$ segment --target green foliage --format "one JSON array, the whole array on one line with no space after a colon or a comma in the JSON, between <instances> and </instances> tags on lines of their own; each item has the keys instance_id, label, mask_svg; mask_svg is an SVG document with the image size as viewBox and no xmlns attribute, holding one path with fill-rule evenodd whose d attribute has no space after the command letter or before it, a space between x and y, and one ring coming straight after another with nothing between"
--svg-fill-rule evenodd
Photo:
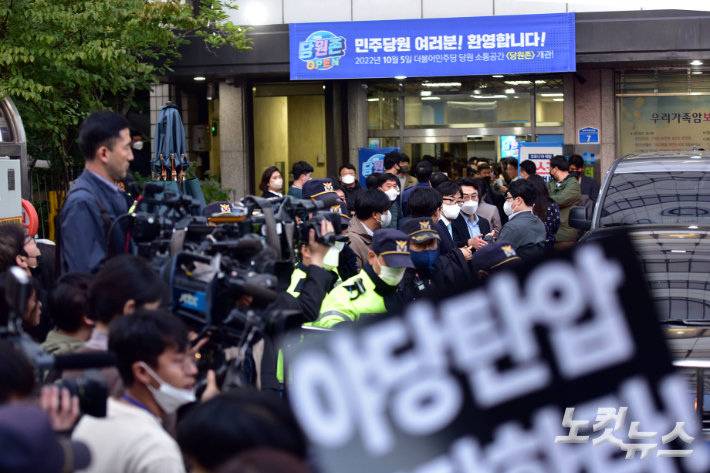
<instances>
[{"instance_id":1,"label":"green foliage","mask_svg":"<svg viewBox=\"0 0 710 473\"><path fill-rule=\"evenodd\" d=\"M209 171L204 172L205 180L199 180L205 200L206 204L218 201L231 201L232 189L222 188L221 184L218 179Z\"/></svg>"},{"instance_id":2,"label":"green foliage","mask_svg":"<svg viewBox=\"0 0 710 473\"><path fill-rule=\"evenodd\" d=\"M66 177L70 159L80 163L76 142L79 122L93 110L110 107L126 115L133 101L135 91L150 89L179 57L178 47L188 42L187 36L193 34L203 37L208 50L225 46L242 50L251 49L252 40L246 37L248 29L232 24L225 9L236 8L233 0L203 0L196 16L193 6L176 0L0 0L0 98L7 94L12 97L21 113L28 137L28 153L36 159L57 160L53 169L62 169Z\"/></svg>"}]
</instances>

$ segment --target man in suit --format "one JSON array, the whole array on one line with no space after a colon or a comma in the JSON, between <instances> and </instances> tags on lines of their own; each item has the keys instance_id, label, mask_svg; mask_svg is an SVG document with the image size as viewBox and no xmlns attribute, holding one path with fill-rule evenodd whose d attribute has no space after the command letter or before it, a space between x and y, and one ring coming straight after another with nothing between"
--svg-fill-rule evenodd
<instances>
[{"instance_id":1,"label":"man in suit","mask_svg":"<svg viewBox=\"0 0 710 473\"><path fill-rule=\"evenodd\" d=\"M491 225L488 220L478 215L477 212L479 205L479 192L475 182L470 178L467 177L457 180L462 196L461 211L459 217L452 222L456 238L457 246L470 246L474 251L486 245L486 243L482 238L486 235L491 232Z\"/></svg>"},{"instance_id":2,"label":"man in suit","mask_svg":"<svg viewBox=\"0 0 710 473\"><path fill-rule=\"evenodd\" d=\"M436 190L429 187L414 189L410 196L410 209L412 218L430 217L434 223L434 227L440 237L440 255L444 255L448 252L454 250L461 251L467 261L470 261L472 254L469 248L457 248L453 238L453 230L449 230L450 222L443 216L442 209L443 198L441 194ZM405 219L403 223L409 220Z\"/></svg>"},{"instance_id":3,"label":"man in suit","mask_svg":"<svg viewBox=\"0 0 710 473\"><path fill-rule=\"evenodd\" d=\"M468 178L462 178L456 181L462 189L464 201L464 208L466 202L468 190L463 187L474 187L478 196L478 205L475 214L483 218L489 222L492 231L494 231L497 237L502 227L502 222L500 213L497 207L486 202L487 192L489 188L485 180L481 178L477 178L472 180ZM485 235L487 233L481 232Z\"/></svg>"},{"instance_id":4,"label":"man in suit","mask_svg":"<svg viewBox=\"0 0 710 473\"><path fill-rule=\"evenodd\" d=\"M398 179L398 185L400 192L400 197L399 204L401 207L401 196L405 189L413 187L417 184L417 180L412 176L408 174L410 166L410 160L408 156L402 153L396 151L392 151L384 156L383 165L384 165L385 173L390 173L396 175Z\"/></svg>"}]
</instances>

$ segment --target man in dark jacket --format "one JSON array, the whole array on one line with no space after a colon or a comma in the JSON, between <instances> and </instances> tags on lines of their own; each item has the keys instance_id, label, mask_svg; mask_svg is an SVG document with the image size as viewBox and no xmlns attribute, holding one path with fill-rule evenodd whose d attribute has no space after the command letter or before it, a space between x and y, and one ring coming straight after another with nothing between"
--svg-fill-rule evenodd
<instances>
[{"instance_id":1,"label":"man in dark jacket","mask_svg":"<svg viewBox=\"0 0 710 473\"><path fill-rule=\"evenodd\" d=\"M77 180L74 186L68 194L59 218L59 248L61 259L61 273L82 272L93 273L97 272L110 254L120 254L125 252L126 246L127 221L114 223L119 217L126 214L128 209L127 195L118 188L116 183L124 179L133 156L128 122L121 115L108 111L100 111L92 114L83 121L79 136L79 143L85 162L85 169ZM108 235L109 229L113 224L112 234Z\"/></svg>"},{"instance_id":2,"label":"man in dark jacket","mask_svg":"<svg viewBox=\"0 0 710 473\"><path fill-rule=\"evenodd\" d=\"M587 218L591 218L599 193L599 187L595 179L584 175L585 162L581 155L571 155L569 161L569 173L576 172L581 189L581 206L584 206L587 210Z\"/></svg>"},{"instance_id":3,"label":"man in dark jacket","mask_svg":"<svg viewBox=\"0 0 710 473\"><path fill-rule=\"evenodd\" d=\"M509 220L503 227L498 238L502 241L508 241L521 259L525 261L534 261L543 257L546 233L544 223L531 211L536 199L537 191L534 184L524 179L519 179L512 182L508 188L507 199L505 206ZM493 237L490 233L484 239L489 243L493 243Z\"/></svg>"},{"instance_id":4,"label":"man in dark jacket","mask_svg":"<svg viewBox=\"0 0 710 473\"><path fill-rule=\"evenodd\" d=\"M343 165L339 169L339 176L341 184L345 191L348 209L351 213L355 211L355 203L357 196L366 190L365 188L361 186L357 177L356 169L354 165L348 163Z\"/></svg>"},{"instance_id":5,"label":"man in dark jacket","mask_svg":"<svg viewBox=\"0 0 710 473\"><path fill-rule=\"evenodd\" d=\"M133 160L130 164L130 170L139 174L144 177L151 177L150 146L145 140L140 132L136 130L130 130Z\"/></svg>"}]
</instances>

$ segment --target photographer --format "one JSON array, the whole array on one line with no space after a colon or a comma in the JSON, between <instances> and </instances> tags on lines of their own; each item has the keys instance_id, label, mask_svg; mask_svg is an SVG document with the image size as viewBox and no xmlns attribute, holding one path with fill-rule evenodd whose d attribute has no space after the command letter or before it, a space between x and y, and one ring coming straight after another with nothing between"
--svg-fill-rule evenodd
<instances>
[{"instance_id":1,"label":"photographer","mask_svg":"<svg viewBox=\"0 0 710 473\"><path fill-rule=\"evenodd\" d=\"M38 299L40 292L39 283L34 279L30 279L31 289L26 303L26 307L22 315L22 327L31 334L33 328L39 325L41 316L42 303ZM8 272L0 274L0 325L7 326L10 313L10 307L8 307L5 296L5 292L8 276Z\"/></svg>"},{"instance_id":2,"label":"photographer","mask_svg":"<svg viewBox=\"0 0 710 473\"><path fill-rule=\"evenodd\" d=\"M59 355L72 353L83 346L89 339L95 324L89 317L88 288L93 276L87 273L70 273L60 278L57 286L50 294L48 300L48 306L53 319L57 326L55 330L50 331L46 340L42 345L43 349L50 354Z\"/></svg>"}]
</instances>

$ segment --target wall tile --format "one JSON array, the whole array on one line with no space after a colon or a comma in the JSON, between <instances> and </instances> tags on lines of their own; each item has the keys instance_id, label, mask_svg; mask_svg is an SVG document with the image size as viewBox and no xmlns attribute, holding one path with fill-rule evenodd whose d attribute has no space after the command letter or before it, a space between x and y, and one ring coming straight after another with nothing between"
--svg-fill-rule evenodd
<instances>
[{"instance_id":1,"label":"wall tile","mask_svg":"<svg viewBox=\"0 0 710 473\"><path fill-rule=\"evenodd\" d=\"M386 1L376 0L352 0L353 14L353 20L357 21L380 20L403 19L413 19L422 17L422 4L421 0L390 0Z\"/></svg>"},{"instance_id":2,"label":"wall tile","mask_svg":"<svg viewBox=\"0 0 710 473\"><path fill-rule=\"evenodd\" d=\"M350 0L330 0L326 1L320 0L283 0L285 20L286 23L299 22L307 23L310 22L327 22L350 21L352 14Z\"/></svg>"},{"instance_id":3,"label":"wall tile","mask_svg":"<svg viewBox=\"0 0 710 473\"><path fill-rule=\"evenodd\" d=\"M471 17L476 16L488 16L493 15L493 0L451 0L447 1L435 0L423 0L423 17L425 18Z\"/></svg>"}]
</instances>

